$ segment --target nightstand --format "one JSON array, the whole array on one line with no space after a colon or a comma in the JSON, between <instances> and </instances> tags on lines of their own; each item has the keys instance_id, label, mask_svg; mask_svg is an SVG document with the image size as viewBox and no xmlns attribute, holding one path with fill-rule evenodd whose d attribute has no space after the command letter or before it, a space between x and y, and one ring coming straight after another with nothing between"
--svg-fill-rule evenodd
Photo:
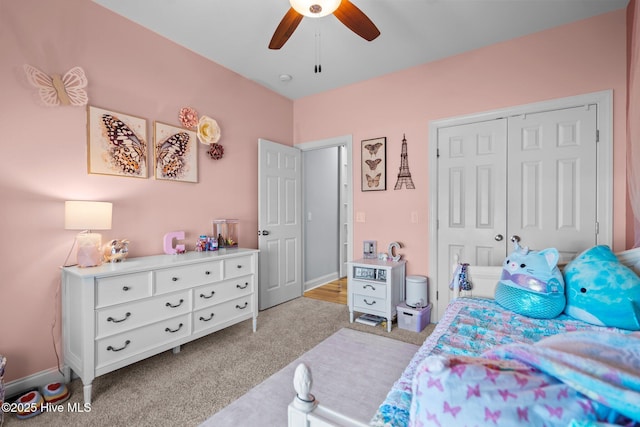
<instances>
[{"instance_id":1,"label":"nightstand","mask_svg":"<svg viewBox=\"0 0 640 427\"><path fill-rule=\"evenodd\" d=\"M351 324L354 320L354 312L366 313L384 317L387 321L387 331L391 332L392 322L397 313L397 307L404 299L405 277L405 267L406 261L402 260L397 262L374 259L360 259L348 263L348 304Z\"/></svg>"}]
</instances>

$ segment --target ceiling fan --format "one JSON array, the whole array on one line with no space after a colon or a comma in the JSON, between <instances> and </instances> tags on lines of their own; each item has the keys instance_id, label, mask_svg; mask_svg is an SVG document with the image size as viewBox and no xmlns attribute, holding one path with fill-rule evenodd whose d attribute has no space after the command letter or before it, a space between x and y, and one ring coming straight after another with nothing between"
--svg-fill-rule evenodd
<instances>
[{"instance_id":1,"label":"ceiling fan","mask_svg":"<svg viewBox=\"0 0 640 427\"><path fill-rule=\"evenodd\" d=\"M357 7L348 0L290 0L291 7L285 15L276 29L270 42L269 49L280 49L287 41L293 33L301 21L304 16L311 17L322 17L333 13L341 22L355 33L368 41L372 41L380 35L380 32L373 22Z\"/></svg>"}]
</instances>

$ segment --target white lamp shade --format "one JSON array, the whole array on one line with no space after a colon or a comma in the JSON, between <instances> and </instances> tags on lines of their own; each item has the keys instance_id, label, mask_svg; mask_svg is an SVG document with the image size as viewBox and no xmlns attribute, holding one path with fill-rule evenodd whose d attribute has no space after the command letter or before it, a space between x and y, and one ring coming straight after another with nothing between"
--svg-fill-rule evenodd
<instances>
[{"instance_id":1,"label":"white lamp shade","mask_svg":"<svg viewBox=\"0 0 640 427\"><path fill-rule=\"evenodd\" d=\"M76 230L106 230L111 229L112 219L112 203L108 202L82 201L65 201L65 229Z\"/></svg>"},{"instance_id":2,"label":"white lamp shade","mask_svg":"<svg viewBox=\"0 0 640 427\"><path fill-rule=\"evenodd\" d=\"M337 9L341 2L341 0L290 0L291 7L299 13L308 17L321 17L326 16L332 13ZM318 12L313 11L318 9L318 5L320 7Z\"/></svg>"}]
</instances>

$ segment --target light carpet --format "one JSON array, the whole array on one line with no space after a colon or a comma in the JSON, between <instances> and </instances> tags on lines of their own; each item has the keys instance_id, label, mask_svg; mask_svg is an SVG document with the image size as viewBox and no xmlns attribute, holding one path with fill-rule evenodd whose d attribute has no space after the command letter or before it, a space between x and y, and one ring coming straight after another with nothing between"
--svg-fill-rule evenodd
<instances>
[{"instance_id":1,"label":"light carpet","mask_svg":"<svg viewBox=\"0 0 640 427\"><path fill-rule=\"evenodd\" d=\"M313 380L311 391L321 404L364 422L369 421L418 348L418 346L385 337L348 329L341 329L335 333L204 422L202 427L287 426L287 407L294 397L293 379L295 368L302 362L306 363L311 369Z\"/></svg>"}]
</instances>

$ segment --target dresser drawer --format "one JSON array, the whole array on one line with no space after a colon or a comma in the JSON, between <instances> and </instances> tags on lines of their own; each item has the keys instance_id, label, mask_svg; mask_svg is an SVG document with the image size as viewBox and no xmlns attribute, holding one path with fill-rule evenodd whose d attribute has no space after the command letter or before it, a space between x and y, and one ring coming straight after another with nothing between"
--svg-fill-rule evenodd
<instances>
[{"instance_id":1,"label":"dresser drawer","mask_svg":"<svg viewBox=\"0 0 640 427\"><path fill-rule=\"evenodd\" d=\"M249 294L253 293L253 276L242 277L200 287L194 289L194 310L213 305Z\"/></svg>"},{"instance_id":2,"label":"dresser drawer","mask_svg":"<svg viewBox=\"0 0 640 427\"><path fill-rule=\"evenodd\" d=\"M151 296L151 272L136 273L121 275L96 279L96 307L102 307L127 302Z\"/></svg>"},{"instance_id":3,"label":"dresser drawer","mask_svg":"<svg viewBox=\"0 0 640 427\"><path fill-rule=\"evenodd\" d=\"M386 298L387 286L382 283L373 283L357 281L351 281L351 287L348 291L355 294L359 294L365 296L370 296L384 299Z\"/></svg>"},{"instance_id":4,"label":"dresser drawer","mask_svg":"<svg viewBox=\"0 0 640 427\"><path fill-rule=\"evenodd\" d=\"M177 290L189 288L194 286L222 280L222 265L220 260L193 264L187 266L170 268L159 270L155 273L155 289L156 293L162 293L173 292Z\"/></svg>"},{"instance_id":5,"label":"dresser drawer","mask_svg":"<svg viewBox=\"0 0 640 427\"><path fill-rule=\"evenodd\" d=\"M357 311L358 308L362 308L370 311L371 310L384 311L386 307L386 298L379 298L365 295L357 294L353 294L354 302L354 307Z\"/></svg>"},{"instance_id":6,"label":"dresser drawer","mask_svg":"<svg viewBox=\"0 0 640 427\"><path fill-rule=\"evenodd\" d=\"M251 294L247 296L196 311L194 311L193 315L194 333L210 328L243 315L250 315L253 311Z\"/></svg>"},{"instance_id":7,"label":"dresser drawer","mask_svg":"<svg viewBox=\"0 0 640 427\"><path fill-rule=\"evenodd\" d=\"M163 295L159 297L145 299L138 301L100 309L96 311L96 338L100 339L106 336L126 331L144 325L191 312L191 293L187 290L181 292Z\"/></svg>"},{"instance_id":8,"label":"dresser drawer","mask_svg":"<svg viewBox=\"0 0 640 427\"><path fill-rule=\"evenodd\" d=\"M190 314L185 315L156 323L126 332L98 340L95 345L96 369L97 370L116 362L187 336L191 334Z\"/></svg>"},{"instance_id":9,"label":"dresser drawer","mask_svg":"<svg viewBox=\"0 0 640 427\"><path fill-rule=\"evenodd\" d=\"M224 260L224 277L225 279L237 277L253 273L252 256L242 256L240 257L232 258Z\"/></svg>"}]
</instances>

